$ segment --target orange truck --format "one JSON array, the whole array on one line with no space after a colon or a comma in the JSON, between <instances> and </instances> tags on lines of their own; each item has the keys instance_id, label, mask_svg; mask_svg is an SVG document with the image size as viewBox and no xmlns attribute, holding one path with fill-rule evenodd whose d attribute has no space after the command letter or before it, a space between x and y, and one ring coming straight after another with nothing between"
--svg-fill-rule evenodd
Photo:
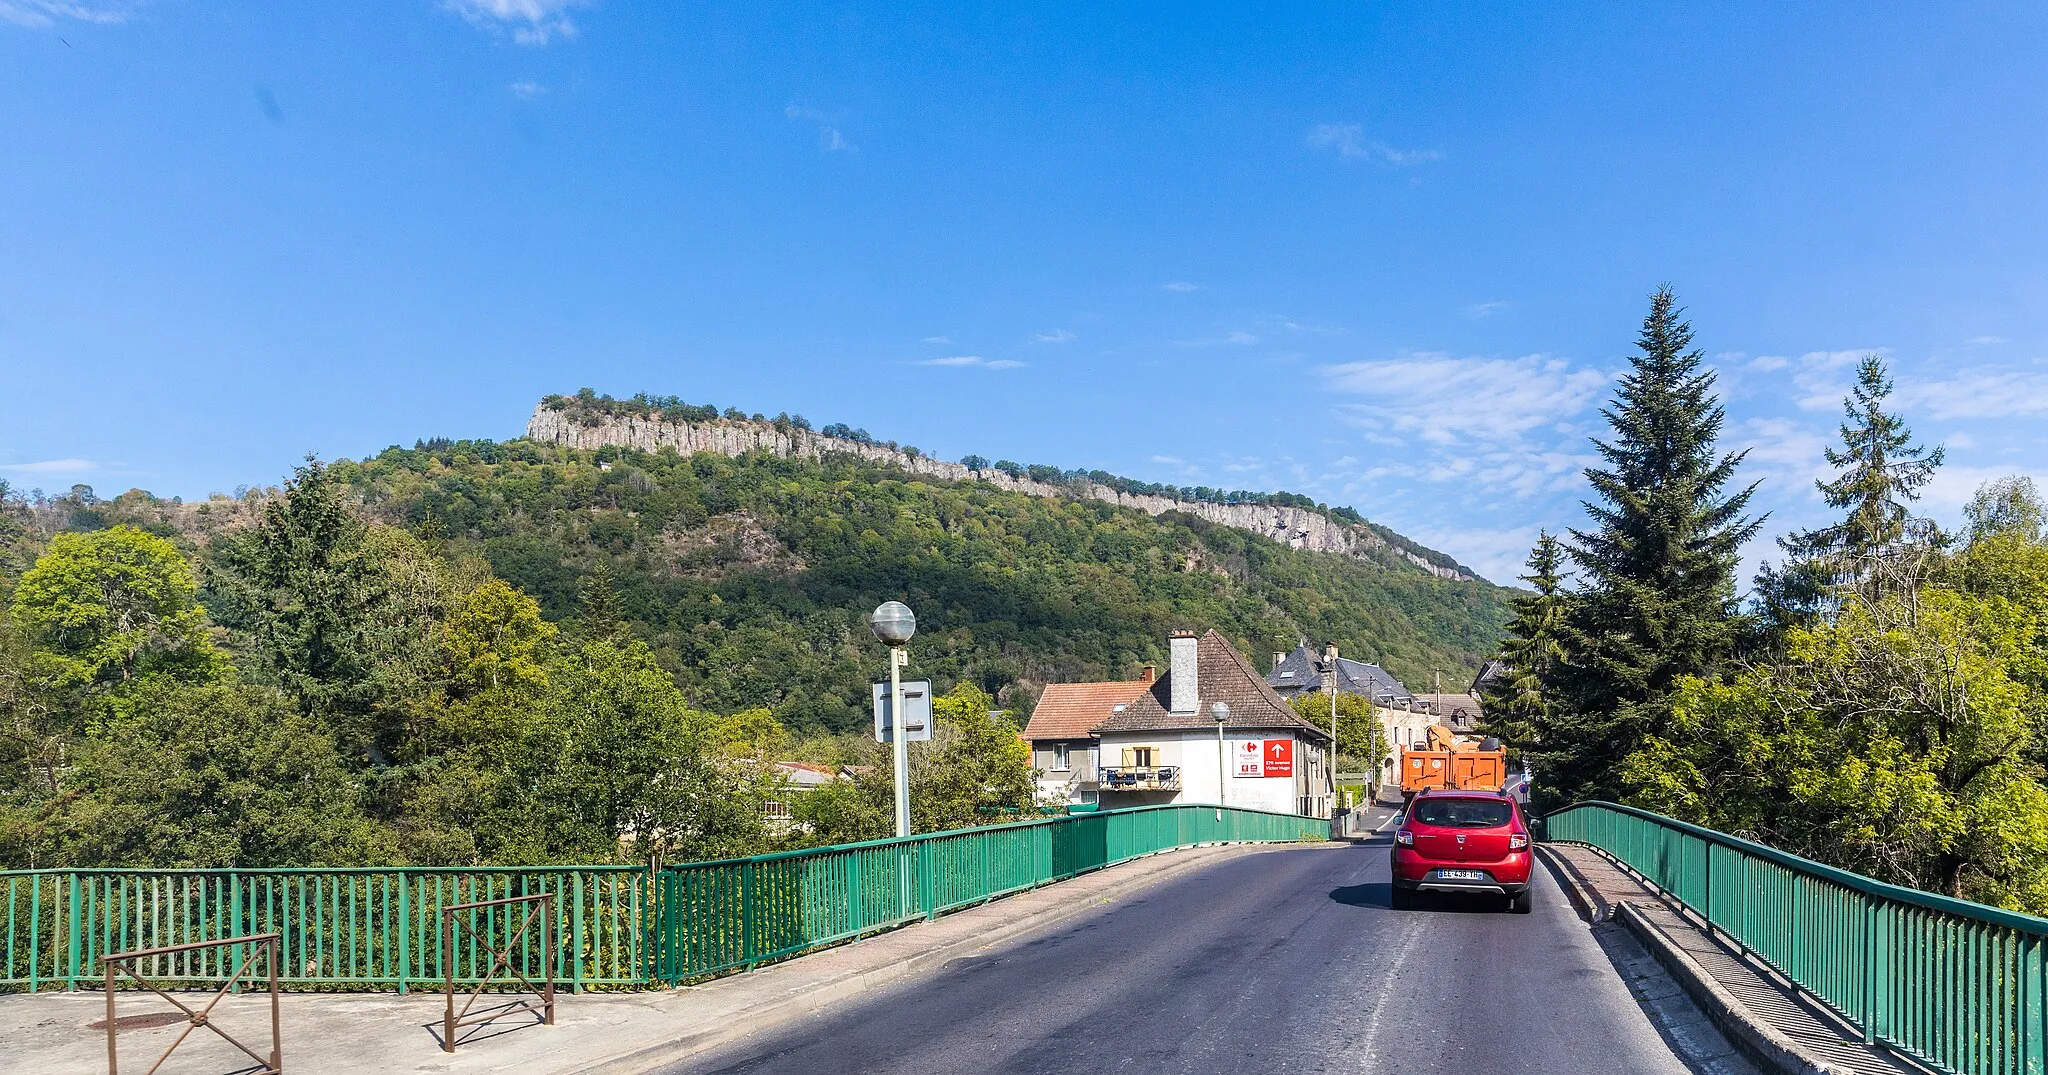
<instances>
[{"instance_id":1,"label":"orange truck","mask_svg":"<svg viewBox=\"0 0 2048 1075\"><path fill-rule=\"evenodd\" d=\"M1445 728L1433 724L1427 729L1425 746L1421 749L1402 748L1400 760L1402 792L1406 798L1425 790L1460 790L1499 791L1506 785L1508 774L1506 752L1495 739L1461 742Z\"/></svg>"}]
</instances>

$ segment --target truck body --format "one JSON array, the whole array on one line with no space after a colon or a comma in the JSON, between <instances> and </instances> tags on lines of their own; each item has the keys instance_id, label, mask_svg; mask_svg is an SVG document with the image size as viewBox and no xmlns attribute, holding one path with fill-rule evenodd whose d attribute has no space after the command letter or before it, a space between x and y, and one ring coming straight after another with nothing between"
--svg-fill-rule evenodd
<instances>
[{"instance_id":1,"label":"truck body","mask_svg":"<svg viewBox=\"0 0 2048 1075\"><path fill-rule=\"evenodd\" d=\"M1461 742L1446 729L1434 724L1428 728L1424 748L1403 748L1400 759L1401 785L1404 796L1410 797L1423 790L1465 790L1498 792L1507 785L1508 775L1506 752L1495 740Z\"/></svg>"}]
</instances>

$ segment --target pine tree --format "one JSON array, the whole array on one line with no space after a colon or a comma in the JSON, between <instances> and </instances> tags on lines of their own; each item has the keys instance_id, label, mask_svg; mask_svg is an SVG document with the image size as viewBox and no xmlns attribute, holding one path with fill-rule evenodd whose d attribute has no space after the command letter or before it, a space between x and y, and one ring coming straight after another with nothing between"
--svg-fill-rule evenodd
<instances>
[{"instance_id":1,"label":"pine tree","mask_svg":"<svg viewBox=\"0 0 2048 1075\"><path fill-rule=\"evenodd\" d=\"M1533 588L1533 592L1508 599L1512 615L1497 657L1507 668L1507 674L1490 688L1486 702L1493 731L1515 747L1525 750L1540 746L1539 728L1550 707L1544 684L1554 679L1563 652L1560 634L1564 627L1566 597L1559 572L1564 552L1558 538L1544 530L1527 560L1528 573L1519 577Z\"/></svg>"},{"instance_id":2,"label":"pine tree","mask_svg":"<svg viewBox=\"0 0 2048 1075\"><path fill-rule=\"evenodd\" d=\"M1844 450L1826 449L1826 461L1840 472L1834 479L1815 482L1827 505L1847 513L1843 521L1829 527L1787 535L1778 542L1788 555L1783 569L1764 568L1757 580L1760 610L1771 629L1811 623L1837 602L1843 589L1873 584L1881 577L1878 564L1906 538L1910 508L1943 460L1944 448L1911 445L1912 433L1899 417L1882 409L1893 388L1882 360L1875 353L1862 358L1855 387L1844 403L1846 421L1839 428Z\"/></svg>"},{"instance_id":3,"label":"pine tree","mask_svg":"<svg viewBox=\"0 0 2048 1075\"><path fill-rule=\"evenodd\" d=\"M614 584L614 576L607 562L601 559L579 584L579 613L586 636L593 639L614 639L621 633L623 613Z\"/></svg>"},{"instance_id":4,"label":"pine tree","mask_svg":"<svg viewBox=\"0 0 2048 1075\"><path fill-rule=\"evenodd\" d=\"M1594 526L1573 531L1566 552L1579 571L1582 586L1567 601L1562 656L1550 683L1552 711L1537 723L1543 747L1535 753L1542 785L1568 798L1618 796L1617 768L1661 716L1671 689L1679 677L1708 673L1732 651L1741 631L1735 608L1734 574L1740 547L1763 523L1743 516L1756 486L1726 492L1745 452L1722 453L1716 444L1725 417L1688 325L1667 286L1654 294L1629 372L1622 378L1614 403L1603 412L1615 436L1593 444L1606 465L1585 471L1599 501L1584 504Z\"/></svg>"}]
</instances>

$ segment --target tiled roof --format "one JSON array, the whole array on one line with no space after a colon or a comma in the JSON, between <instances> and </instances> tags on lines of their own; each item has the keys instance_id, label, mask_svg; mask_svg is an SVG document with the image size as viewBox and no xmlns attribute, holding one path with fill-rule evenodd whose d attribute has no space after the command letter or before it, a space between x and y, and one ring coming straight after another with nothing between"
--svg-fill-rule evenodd
<instances>
[{"instance_id":1,"label":"tiled roof","mask_svg":"<svg viewBox=\"0 0 2048 1075\"><path fill-rule=\"evenodd\" d=\"M1391 695L1391 704L1404 705L1411 696L1407 688L1378 665L1340 657L1337 662L1338 687L1342 692L1369 696L1385 705ZM1321 691L1324 687L1325 664L1319 655L1303 644L1285 656L1264 681L1278 689L1294 691Z\"/></svg>"},{"instance_id":2,"label":"tiled roof","mask_svg":"<svg viewBox=\"0 0 2048 1075\"><path fill-rule=\"evenodd\" d=\"M1443 723L1458 731L1469 731L1483 723L1484 717L1481 702L1468 694L1446 694L1421 694L1417 700L1429 703L1433 714Z\"/></svg>"},{"instance_id":3,"label":"tiled roof","mask_svg":"<svg viewBox=\"0 0 2048 1075\"><path fill-rule=\"evenodd\" d=\"M1162 676L1122 712L1095 726L1095 733L1216 728L1208 707L1219 700L1231 707L1225 730L1287 729L1325 740L1329 735L1305 721L1293 710L1234 648L1212 629L1197 641L1198 704L1194 713L1173 714L1169 711L1172 672Z\"/></svg>"},{"instance_id":4,"label":"tiled roof","mask_svg":"<svg viewBox=\"0 0 2048 1075\"><path fill-rule=\"evenodd\" d=\"M1034 709L1023 737L1028 740L1074 739L1091 737L1093 727L1110 717L1114 706L1130 702L1148 687L1144 681L1047 684Z\"/></svg>"}]
</instances>

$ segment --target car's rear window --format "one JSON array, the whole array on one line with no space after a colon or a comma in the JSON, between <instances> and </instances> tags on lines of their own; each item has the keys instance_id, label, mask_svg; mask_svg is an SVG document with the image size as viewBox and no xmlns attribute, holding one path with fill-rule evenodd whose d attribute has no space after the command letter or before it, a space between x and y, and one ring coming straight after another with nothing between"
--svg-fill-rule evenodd
<instances>
[{"instance_id":1,"label":"car's rear window","mask_svg":"<svg viewBox=\"0 0 2048 1075\"><path fill-rule=\"evenodd\" d=\"M1448 798L1424 798L1414 806L1414 818L1419 823L1442 827L1473 828L1502 826L1508 824L1512 816L1512 808L1506 801L1496 800Z\"/></svg>"}]
</instances>

